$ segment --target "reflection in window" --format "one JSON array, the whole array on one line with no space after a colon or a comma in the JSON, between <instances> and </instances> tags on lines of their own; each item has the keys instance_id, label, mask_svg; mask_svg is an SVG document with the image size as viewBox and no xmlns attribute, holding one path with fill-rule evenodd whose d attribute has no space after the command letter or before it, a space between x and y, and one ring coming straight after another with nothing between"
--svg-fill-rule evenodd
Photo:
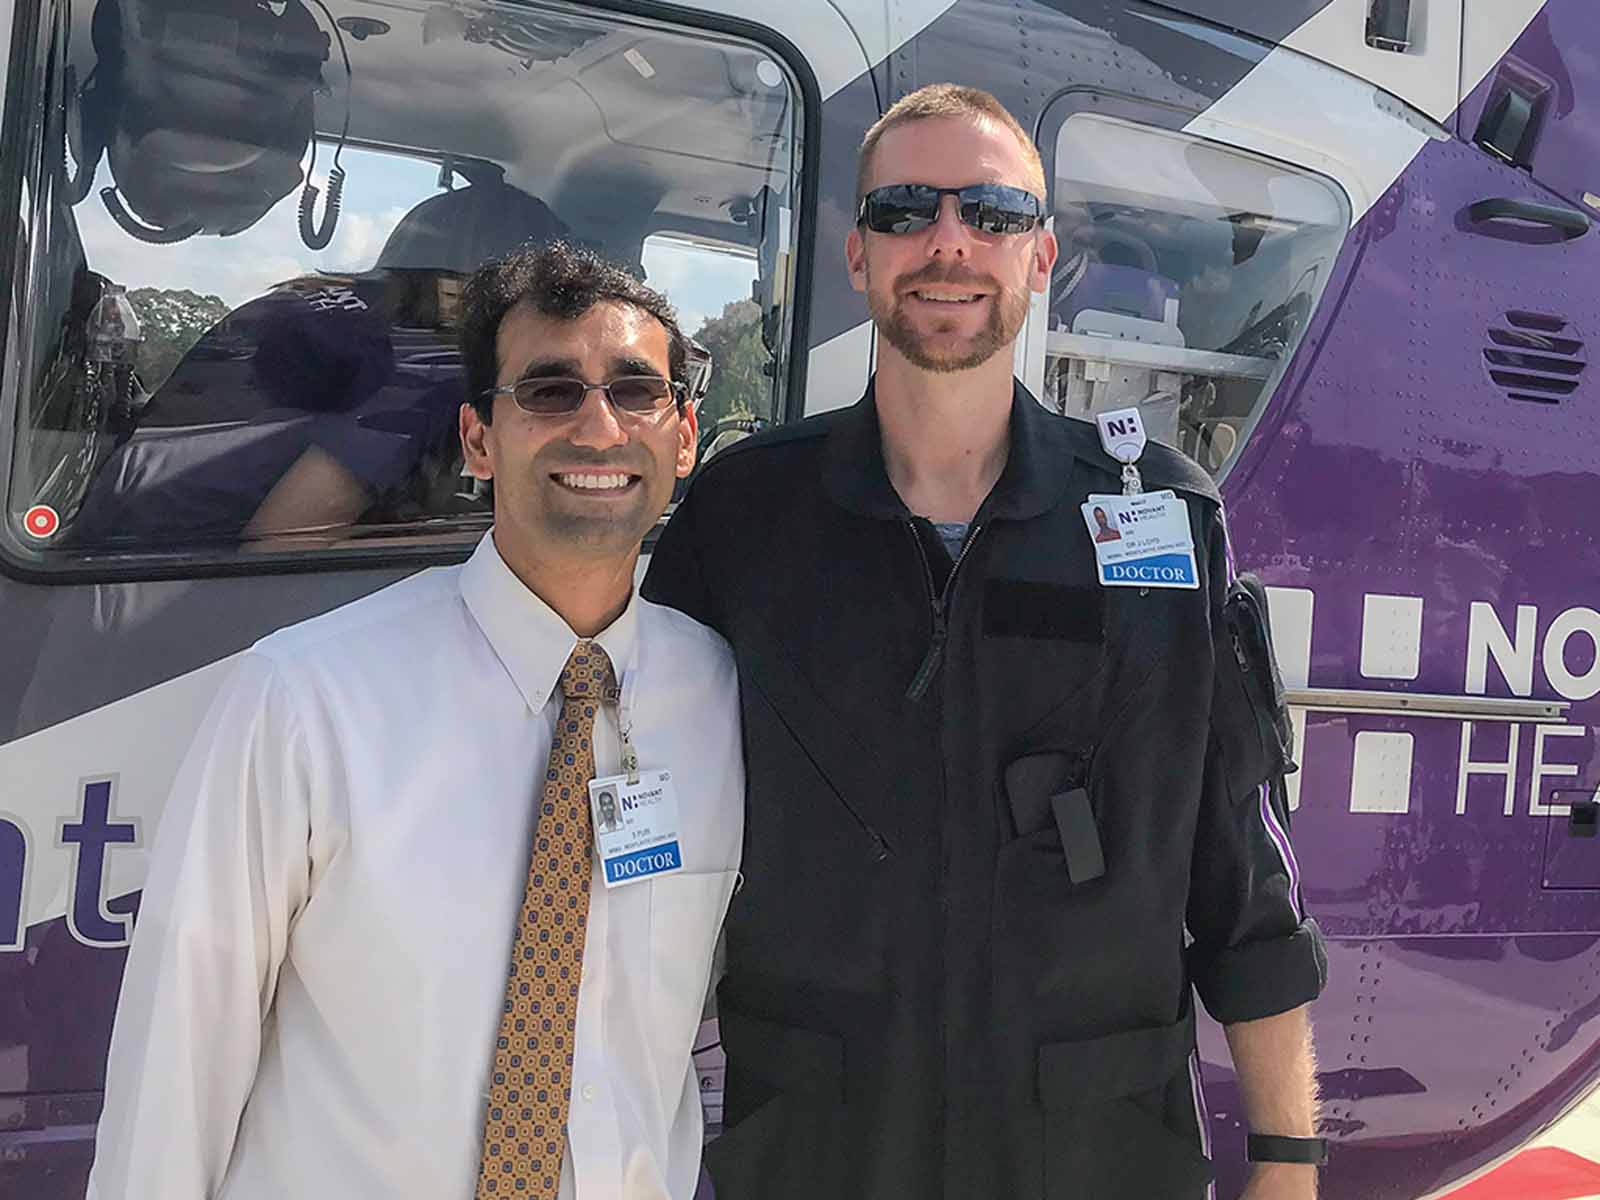
<instances>
[{"instance_id":1,"label":"reflection in window","mask_svg":"<svg viewBox=\"0 0 1600 1200\"><path fill-rule=\"evenodd\" d=\"M1084 417L1109 409L1139 405L1150 435L1178 447L1217 475L1232 461L1304 330L1347 230L1350 216L1343 194L1333 183L1288 166L1177 132L1091 114L1074 114L1063 123L1057 142L1053 217L1061 251L1051 284L1045 403L1069 415Z\"/></svg>"},{"instance_id":2,"label":"reflection in window","mask_svg":"<svg viewBox=\"0 0 1600 1200\"><path fill-rule=\"evenodd\" d=\"M712 367L708 388L699 407L700 438L698 460L702 464L721 450L769 424L773 417L771 367L772 357L763 340L762 304L757 300L758 264L755 254L736 254L673 237L657 235L645 240L644 259L647 280L674 297L683 330L711 355Z\"/></svg>"},{"instance_id":3,"label":"reflection in window","mask_svg":"<svg viewBox=\"0 0 1600 1200\"><path fill-rule=\"evenodd\" d=\"M798 120L787 74L760 48L715 36L533 4L440 3L410 7L316 0L220 0L200 14L147 0L105 0L52 10L57 33L44 71L59 103L29 149L19 276L28 289L12 354L22 359L24 386L6 504L9 544L46 561L156 552L217 555L361 544L462 544L484 528L490 501L484 487L462 474L455 429L463 392L456 333L462 282L485 259L556 237L583 242L646 276L672 299L713 356L708 413L771 415L786 348L788 287L773 248L791 245Z\"/></svg>"}]
</instances>

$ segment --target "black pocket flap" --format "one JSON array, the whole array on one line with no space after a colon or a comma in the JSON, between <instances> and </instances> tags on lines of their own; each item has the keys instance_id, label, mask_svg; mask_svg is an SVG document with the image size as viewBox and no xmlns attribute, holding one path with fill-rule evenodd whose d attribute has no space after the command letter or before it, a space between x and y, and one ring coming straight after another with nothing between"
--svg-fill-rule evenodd
<instances>
[{"instance_id":1,"label":"black pocket flap","mask_svg":"<svg viewBox=\"0 0 1600 1200\"><path fill-rule=\"evenodd\" d=\"M782 1024L733 1010L719 997L719 1026L722 1044L732 1069L746 1074L776 1089L840 1099L843 1094L844 1060L843 1039L833 1034Z\"/></svg>"},{"instance_id":2,"label":"black pocket flap","mask_svg":"<svg viewBox=\"0 0 1600 1200\"><path fill-rule=\"evenodd\" d=\"M1194 1016L1192 1007L1181 1020L1171 1025L1137 1029L1086 1040L1045 1044L1038 1051L1039 1092L1046 1109L1068 1108L1162 1088L1184 1069L1194 1045Z\"/></svg>"}]
</instances>

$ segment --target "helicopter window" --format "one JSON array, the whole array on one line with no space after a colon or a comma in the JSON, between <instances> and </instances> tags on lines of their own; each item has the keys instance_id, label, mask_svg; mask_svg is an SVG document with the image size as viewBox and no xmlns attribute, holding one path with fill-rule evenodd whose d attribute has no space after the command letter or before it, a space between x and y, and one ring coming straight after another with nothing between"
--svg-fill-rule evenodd
<instances>
[{"instance_id":1,"label":"helicopter window","mask_svg":"<svg viewBox=\"0 0 1600 1200\"><path fill-rule=\"evenodd\" d=\"M1044 399L1047 405L1074 417L1138 404L1150 435L1182 449L1216 476L1232 463L1306 328L1349 226L1349 207L1335 183L1297 168L1186 134L1098 114L1076 113L1062 123L1055 148L1054 229L1061 249L1051 282Z\"/></svg>"},{"instance_id":2,"label":"helicopter window","mask_svg":"<svg viewBox=\"0 0 1600 1200\"><path fill-rule=\"evenodd\" d=\"M705 415L770 418L788 370L789 275L767 248L798 243L800 88L771 52L738 37L555 5L463 2L401 6L349 0L102 0L54 10L56 37L37 73L50 117L29 134L7 379L17 381L4 543L12 558L33 569L102 567L137 576L141 564L256 564L273 558L347 560L352 551L409 555L468 546L489 523L488 487L463 475L455 428L464 386L456 340L462 283L481 262L526 244L563 238L598 250L663 290L711 357Z\"/></svg>"},{"instance_id":3,"label":"helicopter window","mask_svg":"<svg viewBox=\"0 0 1600 1200\"><path fill-rule=\"evenodd\" d=\"M770 424L774 416L770 369L772 357L764 345L758 259L753 252L711 246L672 234L655 234L646 240L644 255L647 281L680 296L679 315L684 331L710 355L712 365L699 411L699 460L701 464L731 444Z\"/></svg>"}]
</instances>

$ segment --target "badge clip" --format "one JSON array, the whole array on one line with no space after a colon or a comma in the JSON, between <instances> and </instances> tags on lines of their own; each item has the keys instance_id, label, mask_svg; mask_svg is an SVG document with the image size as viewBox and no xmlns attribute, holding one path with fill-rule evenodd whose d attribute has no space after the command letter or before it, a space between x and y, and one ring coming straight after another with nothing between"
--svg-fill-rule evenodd
<instances>
[{"instance_id":1,"label":"badge clip","mask_svg":"<svg viewBox=\"0 0 1600 1200\"><path fill-rule=\"evenodd\" d=\"M640 773L638 756L629 739L629 732L626 728L621 731L622 743L621 757L623 770L626 774L629 785L637 785L640 780Z\"/></svg>"},{"instance_id":2,"label":"badge clip","mask_svg":"<svg viewBox=\"0 0 1600 1200\"><path fill-rule=\"evenodd\" d=\"M1139 410L1135 406L1096 414L1095 420L1103 448L1110 457L1122 464L1123 495L1130 496L1143 494L1142 479L1136 465L1147 443L1147 437Z\"/></svg>"},{"instance_id":3,"label":"badge clip","mask_svg":"<svg viewBox=\"0 0 1600 1200\"><path fill-rule=\"evenodd\" d=\"M631 741L631 705L625 676L620 686L607 692L604 700L617 706L618 723L621 746L621 765L630 786L637 786L640 781L639 757Z\"/></svg>"}]
</instances>

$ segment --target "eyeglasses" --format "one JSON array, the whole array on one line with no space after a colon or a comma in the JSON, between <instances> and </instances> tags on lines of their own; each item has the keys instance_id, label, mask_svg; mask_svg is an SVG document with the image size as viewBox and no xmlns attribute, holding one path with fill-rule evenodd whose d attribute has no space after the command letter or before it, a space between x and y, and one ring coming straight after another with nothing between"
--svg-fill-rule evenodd
<instances>
[{"instance_id":1,"label":"eyeglasses","mask_svg":"<svg viewBox=\"0 0 1600 1200\"><path fill-rule=\"evenodd\" d=\"M963 223L985 234L996 235L1020 234L1034 229L1042 219L1043 205L1039 198L1022 188L992 183L978 183L959 188L942 188L921 184L899 184L874 189L863 197L858 208L857 223L874 232L896 234L920 232L937 222L943 196L957 196L957 211Z\"/></svg>"},{"instance_id":2,"label":"eyeglasses","mask_svg":"<svg viewBox=\"0 0 1600 1200\"><path fill-rule=\"evenodd\" d=\"M683 383L652 375L619 377L607 383L592 384L580 379L563 377L536 377L488 390L484 395L508 394L520 409L533 415L546 416L568 415L579 410L589 390L604 392L615 412L638 416L654 414L664 409L669 399L681 404L686 390Z\"/></svg>"}]
</instances>

